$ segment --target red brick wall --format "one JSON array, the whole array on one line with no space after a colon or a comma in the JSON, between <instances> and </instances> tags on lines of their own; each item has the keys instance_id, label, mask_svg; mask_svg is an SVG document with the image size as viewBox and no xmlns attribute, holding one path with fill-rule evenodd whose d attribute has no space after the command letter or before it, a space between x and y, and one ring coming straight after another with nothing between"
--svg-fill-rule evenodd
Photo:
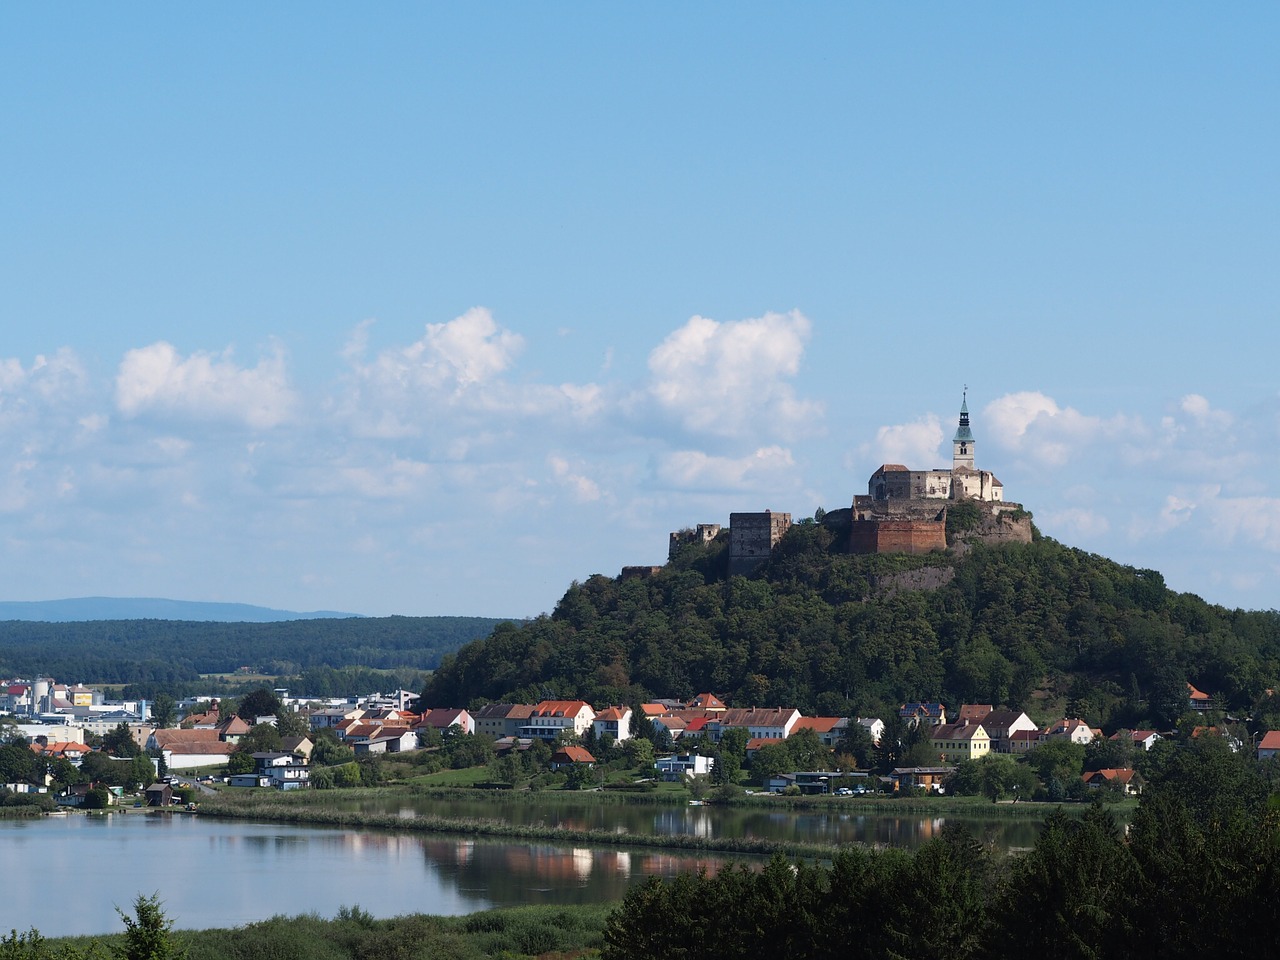
<instances>
[{"instance_id":1,"label":"red brick wall","mask_svg":"<svg viewBox=\"0 0 1280 960\"><path fill-rule=\"evenodd\" d=\"M849 552L856 554L883 553L898 553L919 554L946 548L945 524L935 521L884 520L853 521L851 528Z\"/></svg>"}]
</instances>

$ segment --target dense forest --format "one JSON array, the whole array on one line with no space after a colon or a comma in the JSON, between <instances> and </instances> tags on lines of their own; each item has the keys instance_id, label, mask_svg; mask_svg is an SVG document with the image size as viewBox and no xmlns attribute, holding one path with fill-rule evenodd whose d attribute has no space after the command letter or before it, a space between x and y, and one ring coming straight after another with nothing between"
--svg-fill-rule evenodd
<instances>
[{"instance_id":1,"label":"dense forest","mask_svg":"<svg viewBox=\"0 0 1280 960\"><path fill-rule=\"evenodd\" d=\"M1008 859L995 856L958 824L948 823L940 835L915 853L847 848L829 866L774 859L763 871L739 867L715 875L685 875L669 883L654 879L634 889L606 924L604 960L647 960L651 958L853 958L1062 958L1104 960L1139 957L1182 958L1238 958L1271 956L1280 940L1280 818L1270 786L1249 755L1233 752L1223 738L1208 737L1184 745L1160 777L1151 782L1126 833L1100 803L1081 818L1053 812L1031 851Z\"/></svg>"},{"instance_id":2,"label":"dense forest","mask_svg":"<svg viewBox=\"0 0 1280 960\"><path fill-rule=\"evenodd\" d=\"M498 620L472 617L392 617L302 620L262 623L232 623L150 620L133 620L56 623L16 621L0 622L0 676L32 677L42 675L86 683L158 684L171 685L197 680L201 674L234 672L242 668L270 676L307 675L319 678L325 668L363 667L384 670L428 670L436 667L445 654L491 631Z\"/></svg>"},{"instance_id":3,"label":"dense forest","mask_svg":"<svg viewBox=\"0 0 1280 960\"><path fill-rule=\"evenodd\" d=\"M749 578L724 576L726 542L688 546L653 577L611 578L597 575L570 587L552 613L522 625L500 624L491 636L446 657L423 692L428 703L459 705L506 698L533 700L548 693L600 702L625 702L714 691L736 706L794 705L808 715L877 715L905 701L933 699L1015 705L1037 717L1066 711L1099 726L1171 725L1185 709L1187 681L1216 697L1226 709L1249 711L1280 681L1280 614L1225 609L1167 589L1159 572L1130 568L1041 537L1027 545L976 546L957 554L850 556L835 550L836 534L818 522L793 526L765 565Z\"/></svg>"}]
</instances>

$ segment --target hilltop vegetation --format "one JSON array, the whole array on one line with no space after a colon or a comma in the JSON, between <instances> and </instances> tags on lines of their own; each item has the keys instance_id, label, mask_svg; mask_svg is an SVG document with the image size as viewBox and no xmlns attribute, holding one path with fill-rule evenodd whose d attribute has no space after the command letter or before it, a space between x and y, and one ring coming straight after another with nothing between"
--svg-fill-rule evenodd
<instances>
[{"instance_id":1,"label":"hilltop vegetation","mask_svg":"<svg viewBox=\"0 0 1280 960\"><path fill-rule=\"evenodd\" d=\"M1227 709L1253 708L1280 679L1280 614L1224 609L1167 589L1159 572L1126 567L1044 538L1022 545L970 549L963 554L851 556L833 552L834 534L819 523L793 526L769 560L752 578L726 577L725 542L689 546L654 576L619 579L596 576L570 587L552 614L522 625L500 624L488 639L468 645L445 659L424 690L428 703L463 705L481 700L534 700L548 692L600 702L632 702L657 696L684 698L705 690L725 696L732 705L795 705L807 714L874 715L911 699L1014 704L1047 714L1061 710L1110 727L1173 723L1186 707L1186 681L1214 695Z\"/></svg>"},{"instance_id":2,"label":"hilltop vegetation","mask_svg":"<svg viewBox=\"0 0 1280 960\"><path fill-rule=\"evenodd\" d=\"M91 683L159 684L169 686L198 679L201 674L233 672L243 667L268 676L303 674L330 668L363 667L384 670L428 670L437 666L444 654L492 630L498 619L470 617L391 617L305 620L264 623L235 623L147 620L129 620L52 623L11 621L0 623L0 676L48 675Z\"/></svg>"}]
</instances>

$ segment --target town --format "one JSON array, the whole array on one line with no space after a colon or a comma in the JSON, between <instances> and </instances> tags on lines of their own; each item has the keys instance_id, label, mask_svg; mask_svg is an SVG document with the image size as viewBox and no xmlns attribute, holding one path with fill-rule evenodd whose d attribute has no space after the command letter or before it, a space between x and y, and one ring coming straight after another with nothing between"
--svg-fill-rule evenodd
<instances>
[{"instance_id":1,"label":"town","mask_svg":"<svg viewBox=\"0 0 1280 960\"><path fill-rule=\"evenodd\" d=\"M577 699L487 704L474 709L420 706L417 695L405 690L345 699L294 698L284 689L258 691L242 699L238 712L213 700L163 704L165 726L155 723L155 703L107 700L97 689L42 679L4 683L0 703L5 743L3 796L71 807L120 804L132 793L152 807L196 800L195 793L173 789L185 777L214 782L220 787L287 790L367 785L360 762L392 755L474 768L490 786L512 788L519 780L542 776L544 784L574 789L605 786L605 768L623 775L609 781L684 783L699 803L712 786L789 795L830 795L985 793L995 800L1084 800L1098 790L1115 798L1142 794L1142 756L1165 738L1223 736L1233 751L1252 751L1261 762L1280 752L1280 731L1264 731L1254 739L1216 709L1212 698L1188 684L1184 725L1175 730L1120 730L1108 733L1068 716L1040 724L1021 709L979 704L906 703L891 717L806 717L793 707L733 707L711 692L684 702L669 700L598 707Z\"/></svg>"}]
</instances>

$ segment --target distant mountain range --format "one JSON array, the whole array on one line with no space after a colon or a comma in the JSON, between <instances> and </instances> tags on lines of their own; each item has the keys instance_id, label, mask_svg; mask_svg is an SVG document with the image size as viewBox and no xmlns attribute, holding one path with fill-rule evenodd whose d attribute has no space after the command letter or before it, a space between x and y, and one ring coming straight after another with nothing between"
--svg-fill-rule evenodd
<instances>
[{"instance_id":1,"label":"distant mountain range","mask_svg":"<svg viewBox=\"0 0 1280 960\"><path fill-rule=\"evenodd\" d=\"M183 601L159 598L124 598L90 597L43 601L0 601L0 621L72 622L145 619L178 621L263 623L296 620L346 618L361 617L359 614L330 611L294 612L238 603Z\"/></svg>"}]
</instances>

